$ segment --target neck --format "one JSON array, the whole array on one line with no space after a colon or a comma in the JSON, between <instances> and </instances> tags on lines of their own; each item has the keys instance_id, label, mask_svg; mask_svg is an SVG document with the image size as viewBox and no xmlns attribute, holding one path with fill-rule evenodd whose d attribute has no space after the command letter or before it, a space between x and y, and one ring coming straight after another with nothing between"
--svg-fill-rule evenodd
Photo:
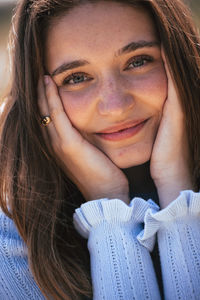
<instances>
[{"instance_id":1,"label":"neck","mask_svg":"<svg viewBox=\"0 0 200 300\"><path fill-rule=\"evenodd\" d=\"M140 196L140 194L142 198L148 199L152 197L152 195L154 195L154 199L153 200L157 202L157 193L155 185L153 179L151 178L150 171L150 162L148 161L147 163L137 166L132 167L127 169L123 169L124 174L127 176L129 183L130 197L131 199L136 196ZM144 194L146 195L144 198Z\"/></svg>"}]
</instances>

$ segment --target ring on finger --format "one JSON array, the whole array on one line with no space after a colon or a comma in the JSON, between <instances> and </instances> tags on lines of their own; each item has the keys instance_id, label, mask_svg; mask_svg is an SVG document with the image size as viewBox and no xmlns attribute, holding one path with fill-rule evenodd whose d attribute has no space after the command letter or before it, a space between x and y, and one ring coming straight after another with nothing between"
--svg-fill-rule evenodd
<instances>
[{"instance_id":1,"label":"ring on finger","mask_svg":"<svg viewBox=\"0 0 200 300\"><path fill-rule=\"evenodd\" d=\"M51 120L50 116L43 116L41 119L41 124L42 126L46 126L50 124L52 120Z\"/></svg>"}]
</instances>

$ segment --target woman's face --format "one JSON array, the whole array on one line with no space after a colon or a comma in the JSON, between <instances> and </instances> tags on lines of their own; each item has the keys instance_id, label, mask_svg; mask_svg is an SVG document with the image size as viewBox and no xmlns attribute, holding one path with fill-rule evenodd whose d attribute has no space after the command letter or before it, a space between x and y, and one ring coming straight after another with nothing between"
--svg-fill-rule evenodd
<instances>
[{"instance_id":1,"label":"woman's face","mask_svg":"<svg viewBox=\"0 0 200 300\"><path fill-rule=\"evenodd\" d=\"M150 158L158 127L161 119L163 106L167 95L167 80L161 54L160 44L154 24L147 12L113 2L102 2L95 4L86 4L75 8L58 20L53 23L48 32L45 49L45 61L46 67L56 84L65 110L74 127L91 143L102 151L120 168L126 168L147 162Z\"/></svg>"}]
</instances>

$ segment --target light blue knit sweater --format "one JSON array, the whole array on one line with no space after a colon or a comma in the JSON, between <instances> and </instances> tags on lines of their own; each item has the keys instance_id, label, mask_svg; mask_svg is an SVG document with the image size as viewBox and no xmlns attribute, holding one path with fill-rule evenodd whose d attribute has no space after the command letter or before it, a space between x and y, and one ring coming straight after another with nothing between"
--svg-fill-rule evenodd
<instances>
[{"instance_id":1,"label":"light blue knit sweater","mask_svg":"<svg viewBox=\"0 0 200 300\"><path fill-rule=\"evenodd\" d=\"M152 201L146 201L140 198L134 198L128 206L119 199L103 199L91 201L83 204L74 213L74 225L81 235L88 239L88 247L91 259L91 270L94 295L93 300L138 300L149 299L156 300L161 298L159 292L157 281L149 252L153 249L157 233L160 254L165 300L187 300L200 299L200 193L195 193L191 191L183 191L178 198L171 203L167 208L159 211L159 207ZM26 246L20 237L13 222L1 212L0 217L0 300L39 300L44 299L33 278L28 266Z\"/></svg>"}]
</instances>

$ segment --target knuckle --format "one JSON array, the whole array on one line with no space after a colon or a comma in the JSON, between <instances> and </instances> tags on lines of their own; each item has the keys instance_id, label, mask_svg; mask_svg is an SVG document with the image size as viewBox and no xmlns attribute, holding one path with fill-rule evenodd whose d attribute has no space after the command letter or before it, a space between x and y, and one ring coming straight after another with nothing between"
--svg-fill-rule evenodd
<instances>
[{"instance_id":1,"label":"knuckle","mask_svg":"<svg viewBox=\"0 0 200 300\"><path fill-rule=\"evenodd\" d=\"M51 118L53 121L61 114L63 113L63 109L55 107L53 108L52 108L49 110Z\"/></svg>"},{"instance_id":2,"label":"knuckle","mask_svg":"<svg viewBox=\"0 0 200 300\"><path fill-rule=\"evenodd\" d=\"M60 144L60 148L62 152L62 153L70 155L71 151L73 153L72 147L73 148L71 144L66 141L64 141L62 140Z\"/></svg>"},{"instance_id":3,"label":"knuckle","mask_svg":"<svg viewBox=\"0 0 200 300\"><path fill-rule=\"evenodd\" d=\"M61 141L60 144L60 148L63 153L66 153L67 151L67 146L65 142Z\"/></svg>"},{"instance_id":4,"label":"knuckle","mask_svg":"<svg viewBox=\"0 0 200 300\"><path fill-rule=\"evenodd\" d=\"M66 138L66 139L60 141L60 143L59 147L62 153L69 158L71 158L73 161L73 159L75 156L77 160L77 147L76 143L75 143L71 140Z\"/></svg>"},{"instance_id":5,"label":"knuckle","mask_svg":"<svg viewBox=\"0 0 200 300\"><path fill-rule=\"evenodd\" d=\"M49 99L51 96L51 91L50 90L46 88L45 91L46 98Z\"/></svg>"}]
</instances>

